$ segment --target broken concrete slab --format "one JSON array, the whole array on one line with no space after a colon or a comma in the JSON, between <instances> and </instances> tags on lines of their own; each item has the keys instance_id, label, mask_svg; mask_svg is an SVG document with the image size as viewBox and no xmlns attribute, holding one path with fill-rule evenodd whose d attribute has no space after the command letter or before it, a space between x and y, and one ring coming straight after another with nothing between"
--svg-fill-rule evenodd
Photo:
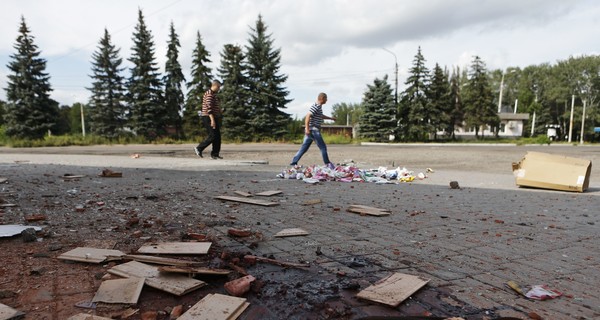
<instances>
[{"instance_id":1,"label":"broken concrete slab","mask_svg":"<svg viewBox=\"0 0 600 320\"><path fill-rule=\"evenodd\" d=\"M302 236L309 235L309 232L306 231L300 228L289 228L280 231L273 236L276 237L283 237Z\"/></svg>"},{"instance_id":2,"label":"broken concrete slab","mask_svg":"<svg viewBox=\"0 0 600 320\"><path fill-rule=\"evenodd\" d=\"M42 229L41 227L37 226L15 225L0 225L0 237L10 237L18 235L20 235L22 231L23 231L27 229L32 228L36 231L41 231Z\"/></svg>"},{"instance_id":3,"label":"broken concrete slab","mask_svg":"<svg viewBox=\"0 0 600 320\"><path fill-rule=\"evenodd\" d=\"M191 308L178 318L178 320L230 320L237 319L249 305L245 298L232 297L230 296L219 294L209 294L202 299Z\"/></svg>"},{"instance_id":4,"label":"broken concrete slab","mask_svg":"<svg viewBox=\"0 0 600 320\"><path fill-rule=\"evenodd\" d=\"M260 200L243 198L230 196L216 196L215 199L238 202L242 203L258 205L270 207L279 205L279 203L275 202L269 202Z\"/></svg>"},{"instance_id":5,"label":"broken concrete slab","mask_svg":"<svg viewBox=\"0 0 600 320\"><path fill-rule=\"evenodd\" d=\"M58 255L58 259L74 261L94 263L101 263L107 261L121 260L125 253L118 250L105 249L101 249L88 247L78 247L70 251L64 253L59 256Z\"/></svg>"},{"instance_id":6,"label":"broken concrete slab","mask_svg":"<svg viewBox=\"0 0 600 320\"><path fill-rule=\"evenodd\" d=\"M160 243L143 246L138 250L139 253L152 254L207 254L212 244L211 242L166 242L164 243Z\"/></svg>"},{"instance_id":7,"label":"broken concrete slab","mask_svg":"<svg viewBox=\"0 0 600 320\"><path fill-rule=\"evenodd\" d=\"M165 273L161 273L156 266L153 266L135 261L131 261L124 264L118 265L108 270L109 273L127 278L132 277L145 278L145 285L180 296L206 285L205 282L179 274Z\"/></svg>"},{"instance_id":8,"label":"broken concrete slab","mask_svg":"<svg viewBox=\"0 0 600 320\"><path fill-rule=\"evenodd\" d=\"M6 320L17 319L25 315L26 314L20 311L19 311L1 303L0 304L0 320Z\"/></svg>"},{"instance_id":9,"label":"broken concrete slab","mask_svg":"<svg viewBox=\"0 0 600 320\"><path fill-rule=\"evenodd\" d=\"M398 306L399 304L428 283L431 280L416 276L400 273L395 273L382 279L358 293L356 297L385 304L394 307Z\"/></svg>"},{"instance_id":10,"label":"broken concrete slab","mask_svg":"<svg viewBox=\"0 0 600 320\"><path fill-rule=\"evenodd\" d=\"M132 278L108 280L102 282L91 302L115 303L120 304L136 304L144 284L144 278L140 278L130 277Z\"/></svg>"}]
</instances>

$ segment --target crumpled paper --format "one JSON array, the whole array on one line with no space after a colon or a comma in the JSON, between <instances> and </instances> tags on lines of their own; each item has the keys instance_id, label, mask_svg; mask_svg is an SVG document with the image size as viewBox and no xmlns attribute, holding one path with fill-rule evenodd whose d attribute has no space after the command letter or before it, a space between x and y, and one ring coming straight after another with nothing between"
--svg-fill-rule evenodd
<instances>
[{"instance_id":1,"label":"crumpled paper","mask_svg":"<svg viewBox=\"0 0 600 320\"><path fill-rule=\"evenodd\" d=\"M367 182L381 184L393 183L410 182L427 178L426 174L421 172L415 175L414 172L407 169L398 167L394 169L389 169L385 167L380 167L376 169L361 169L353 163L343 165L339 165L332 169L326 166L320 166L314 165L307 167L297 165L283 170L276 176L285 179L293 179L302 180L308 183L315 183L325 181L356 182Z\"/></svg>"}]
</instances>

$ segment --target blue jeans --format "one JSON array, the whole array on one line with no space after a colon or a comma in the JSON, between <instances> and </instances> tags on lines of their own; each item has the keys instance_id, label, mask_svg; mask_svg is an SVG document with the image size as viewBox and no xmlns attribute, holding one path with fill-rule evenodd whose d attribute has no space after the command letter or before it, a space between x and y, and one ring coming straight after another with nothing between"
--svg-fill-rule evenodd
<instances>
[{"instance_id":1,"label":"blue jeans","mask_svg":"<svg viewBox=\"0 0 600 320\"><path fill-rule=\"evenodd\" d=\"M309 148L314 140L319 148L325 165L330 163L328 156L327 149L326 145L323 139L319 128L311 128L309 134L304 136L303 142L299 150L296 154L292 160L291 164L296 165L304 154Z\"/></svg>"}]
</instances>

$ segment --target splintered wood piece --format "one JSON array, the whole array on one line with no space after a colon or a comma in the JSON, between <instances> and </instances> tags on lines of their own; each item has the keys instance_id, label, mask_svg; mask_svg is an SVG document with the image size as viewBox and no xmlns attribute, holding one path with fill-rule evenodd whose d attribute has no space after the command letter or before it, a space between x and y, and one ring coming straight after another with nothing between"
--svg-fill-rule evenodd
<instances>
[{"instance_id":1,"label":"splintered wood piece","mask_svg":"<svg viewBox=\"0 0 600 320\"><path fill-rule=\"evenodd\" d=\"M322 200L320 199L309 199L311 200L307 200L303 202L303 205L313 205L317 204L322 203Z\"/></svg>"},{"instance_id":2,"label":"splintered wood piece","mask_svg":"<svg viewBox=\"0 0 600 320\"><path fill-rule=\"evenodd\" d=\"M197 274L218 275L227 275L231 273L231 270L212 268L196 267L182 266L176 267L178 266L163 266L157 268L161 272L181 273L186 274Z\"/></svg>"},{"instance_id":3,"label":"splintered wood piece","mask_svg":"<svg viewBox=\"0 0 600 320\"><path fill-rule=\"evenodd\" d=\"M254 195L261 196L271 196L283 193L282 191L276 190L268 190L270 191L265 191L257 193Z\"/></svg>"},{"instance_id":4,"label":"splintered wood piece","mask_svg":"<svg viewBox=\"0 0 600 320\"><path fill-rule=\"evenodd\" d=\"M80 313L78 314L70 317L66 319L69 320L112 320L112 318L108 318L95 315L88 314L84 313Z\"/></svg>"},{"instance_id":5,"label":"splintered wood piece","mask_svg":"<svg viewBox=\"0 0 600 320\"><path fill-rule=\"evenodd\" d=\"M96 248L84 247L78 247L70 251L64 253L59 256L58 255L58 259L74 261L94 263L101 263L107 260L119 260L126 254L118 250L100 249Z\"/></svg>"},{"instance_id":6,"label":"splintered wood piece","mask_svg":"<svg viewBox=\"0 0 600 320\"><path fill-rule=\"evenodd\" d=\"M288 228L290 229L285 229L280 231L273 236L276 237L283 237L300 236L304 236L309 234L308 232L300 228Z\"/></svg>"},{"instance_id":7,"label":"splintered wood piece","mask_svg":"<svg viewBox=\"0 0 600 320\"><path fill-rule=\"evenodd\" d=\"M209 294L207 295L178 318L178 320L232 320L237 318L249 305L245 298L241 298L218 294Z\"/></svg>"},{"instance_id":8,"label":"splintered wood piece","mask_svg":"<svg viewBox=\"0 0 600 320\"><path fill-rule=\"evenodd\" d=\"M132 278L108 280L102 282L91 302L117 303L118 304L136 304L144 284L144 278L140 278L132 277Z\"/></svg>"},{"instance_id":9,"label":"splintered wood piece","mask_svg":"<svg viewBox=\"0 0 600 320\"><path fill-rule=\"evenodd\" d=\"M252 197L252 194L248 192L242 191L234 191L235 194L245 197Z\"/></svg>"},{"instance_id":10,"label":"splintered wood piece","mask_svg":"<svg viewBox=\"0 0 600 320\"><path fill-rule=\"evenodd\" d=\"M279 203L275 202L269 202L260 200L244 198L229 196L217 196L216 199L230 201L238 202L243 203L252 204L270 207L279 205Z\"/></svg>"},{"instance_id":11,"label":"splintered wood piece","mask_svg":"<svg viewBox=\"0 0 600 320\"><path fill-rule=\"evenodd\" d=\"M128 278L132 277L145 278L145 285L180 296L206 285L205 282L179 274L165 273L159 272L158 267L149 265L135 261L131 261L124 264L118 265L108 270L109 273L123 277Z\"/></svg>"},{"instance_id":12,"label":"splintered wood piece","mask_svg":"<svg viewBox=\"0 0 600 320\"><path fill-rule=\"evenodd\" d=\"M25 314L22 312L0 303L0 319L3 320L16 319L21 316Z\"/></svg>"},{"instance_id":13,"label":"splintered wood piece","mask_svg":"<svg viewBox=\"0 0 600 320\"><path fill-rule=\"evenodd\" d=\"M123 259L149 263L162 265L183 267L190 266L198 264L198 262L170 258L153 256L143 255L124 255Z\"/></svg>"},{"instance_id":14,"label":"splintered wood piece","mask_svg":"<svg viewBox=\"0 0 600 320\"><path fill-rule=\"evenodd\" d=\"M358 293L357 297L385 304L394 307L398 306L399 304L428 283L431 280L411 275L399 273L395 273L382 279Z\"/></svg>"},{"instance_id":15,"label":"splintered wood piece","mask_svg":"<svg viewBox=\"0 0 600 320\"><path fill-rule=\"evenodd\" d=\"M390 215L390 210L386 209L383 209L361 205L351 205L347 210L347 211L360 214L363 215L384 216Z\"/></svg>"},{"instance_id":16,"label":"splintered wood piece","mask_svg":"<svg viewBox=\"0 0 600 320\"><path fill-rule=\"evenodd\" d=\"M138 251L139 253L152 254L207 254L211 246L212 242L164 242L166 243L161 243L142 246Z\"/></svg>"},{"instance_id":17,"label":"splintered wood piece","mask_svg":"<svg viewBox=\"0 0 600 320\"><path fill-rule=\"evenodd\" d=\"M86 177L86 175L78 175L66 174L61 177L63 180L67 180L78 179Z\"/></svg>"}]
</instances>

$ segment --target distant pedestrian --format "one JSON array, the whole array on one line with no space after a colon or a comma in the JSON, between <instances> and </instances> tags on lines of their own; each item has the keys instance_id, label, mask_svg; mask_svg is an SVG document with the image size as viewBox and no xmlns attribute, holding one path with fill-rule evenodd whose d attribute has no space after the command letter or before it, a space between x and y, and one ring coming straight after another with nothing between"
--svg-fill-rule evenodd
<instances>
[{"instance_id":1,"label":"distant pedestrian","mask_svg":"<svg viewBox=\"0 0 600 320\"><path fill-rule=\"evenodd\" d=\"M305 118L305 134L303 142L299 150L293 158L290 165L297 165L300 159L309 148L313 141L315 141L320 150L324 164L331 168L336 167L330 162L327 151L327 147L323 139L320 131L323 119L336 120L336 118L323 115L322 107L327 101L327 95L324 93L319 93L316 103L311 106L310 109Z\"/></svg>"},{"instance_id":2,"label":"distant pedestrian","mask_svg":"<svg viewBox=\"0 0 600 320\"><path fill-rule=\"evenodd\" d=\"M224 159L220 156L221 144L221 135L220 131L222 123L222 112L220 108L220 103L217 94L221 86L219 81L216 80L212 82L210 89L206 91L203 97L202 108L200 114L202 123L207 132L207 137L199 144L194 149L197 155L202 158L204 149L212 143L211 159Z\"/></svg>"}]
</instances>

